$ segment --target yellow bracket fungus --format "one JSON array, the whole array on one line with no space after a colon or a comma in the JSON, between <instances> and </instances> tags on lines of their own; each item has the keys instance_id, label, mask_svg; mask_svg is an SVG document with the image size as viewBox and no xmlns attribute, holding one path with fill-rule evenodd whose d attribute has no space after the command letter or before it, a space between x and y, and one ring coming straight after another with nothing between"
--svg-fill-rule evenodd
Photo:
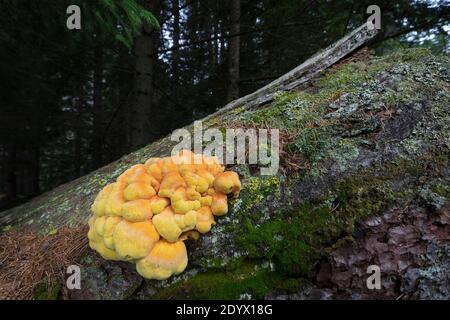
<instances>
[{"instance_id":1,"label":"yellow bracket fungus","mask_svg":"<svg viewBox=\"0 0 450 320\"><path fill-rule=\"evenodd\" d=\"M190 239L197 240L201 235L210 231L215 222L215 216L225 215L228 211L228 197L237 197L241 189L241 183L237 173L225 170L216 157L206 157L183 149L178 155L171 157L148 159L145 163L133 166L120 175L115 182L106 186L100 191L91 207L93 215L89 220L88 238L90 247L98 252L104 259L135 262L137 271L143 278L162 280L183 272L187 265L188 257L184 241Z\"/></svg>"}]
</instances>

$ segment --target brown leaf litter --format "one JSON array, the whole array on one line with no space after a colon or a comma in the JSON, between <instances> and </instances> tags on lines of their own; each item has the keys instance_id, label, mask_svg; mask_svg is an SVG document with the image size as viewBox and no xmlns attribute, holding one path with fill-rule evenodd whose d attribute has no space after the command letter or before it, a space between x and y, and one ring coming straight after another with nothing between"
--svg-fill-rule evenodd
<instances>
[{"instance_id":1,"label":"brown leaf litter","mask_svg":"<svg viewBox=\"0 0 450 320\"><path fill-rule=\"evenodd\" d=\"M19 300L32 299L35 286L45 280L47 282L49 290L58 283L64 282L65 278L65 270L70 265L76 264L77 258L81 256L87 247L86 226L82 226L77 228L72 228L64 227L60 229L53 235L46 235L25 231L12 231L0 235L0 299L15 299Z\"/></svg>"}]
</instances>

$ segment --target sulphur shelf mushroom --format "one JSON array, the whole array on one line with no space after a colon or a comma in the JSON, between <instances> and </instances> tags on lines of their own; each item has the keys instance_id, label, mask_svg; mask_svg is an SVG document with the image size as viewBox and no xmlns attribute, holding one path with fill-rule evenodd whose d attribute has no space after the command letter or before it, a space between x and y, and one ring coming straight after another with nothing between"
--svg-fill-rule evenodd
<instances>
[{"instance_id":1,"label":"sulphur shelf mushroom","mask_svg":"<svg viewBox=\"0 0 450 320\"><path fill-rule=\"evenodd\" d=\"M96 251L106 260L120 260L135 263L137 271L143 278L163 280L184 271L189 261L184 241L191 239L197 240L200 235L209 232L216 223L215 217L225 215L228 211L228 197L237 197L241 189L241 183L237 173L225 170L216 157L209 157L198 155L183 149L177 156L161 158L150 158L145 163L133 166L120 175L115 182L107 185L100 191L91 207L93 215L89 220L88 236L90 248Z\"/></svg>"}]
</instances>

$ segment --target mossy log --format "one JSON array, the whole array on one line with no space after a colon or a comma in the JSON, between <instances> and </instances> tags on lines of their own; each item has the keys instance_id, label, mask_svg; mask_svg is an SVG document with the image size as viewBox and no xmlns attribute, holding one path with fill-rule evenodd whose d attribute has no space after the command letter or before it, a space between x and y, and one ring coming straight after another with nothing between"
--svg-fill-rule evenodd
<instances>
[{"instance_id":1,"label":"mossy log","mask_svg":"<svg viewBox=\"0 0 450 320\"><path fill-rule=\"evenodd\" d=\"M250 98L246 98L207 118L203 128L250 127L265 126L282 129L282 167L276 176L261 176L254 167L239 165L229 167L240 174L243 185L242 194L231 202L229 213L207 234L196 241L188 242L189 265L184 273L164 281L146 281L137 275L132 264L103 261L92 250L77 263L82 264L82 290L65 291L64 298L109 299L128 299L212 298L233 299L264 298L270 299L397 298L428 298L449 299L450 251L449 158L450 106L450 61L448 57L437 57L422 48L395 52L389 56L366 59L350 59L323 72L318 71L337 63L343 56L307 74L308 81L298 81L306 74L293 76ZM4 229L28 229L42 232L63 226L78 226L87 220L90 205L99 190L133 164L141 163L150 157L168 155L174 143L166 137L99 170L65 185L26 204L0 214L0 223ZM366 285L368 265L380 265L382 284L381 290L369 290Z\"/></svg>"}]
</instances>

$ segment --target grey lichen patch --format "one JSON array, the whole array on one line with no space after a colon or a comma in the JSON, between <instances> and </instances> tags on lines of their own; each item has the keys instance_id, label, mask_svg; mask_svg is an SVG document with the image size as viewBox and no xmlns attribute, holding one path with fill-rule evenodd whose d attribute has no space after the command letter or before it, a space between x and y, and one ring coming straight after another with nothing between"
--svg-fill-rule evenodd
<instances>
[{"instance_id":1,"label":"grey lichen patch","mask_svg":"<svg viewBox=\"0 0 450 320\"><path fill-rule=\"evenodd\" d=\"M417 296L421 299L448 300L450 293L449 287L442 284L448 283L450 279L450 246L441 246L435 243L433 243L427 247L426 258L433 263L425 267L418 270L418 274L416 278L418 282L417 289Z\"/></svg>"},{"instance_id":2,"label":"grey lichen patch","mask_svg":"<svg viewBox=\"0 0 450 320\"><path fill-rule=\"evenodd\" d=\"M445 197L441 196L436 193L425 187L419 190L418 195L420 199L424 204L426 206L432 209L433 210L438 210L442 209L446 202L446 201Z\"/></svg>"},{"instance_id":3,"label":"grey lichen patch","mask_svg":"<svg viewBox=\"0 0 450 320\"><path fill-rule=\"evenodd\" d=\"M70 299L113 300L121 300L129 298L138 288L142 284L143 280L135 271L131 264L123 263L113 263L109 261L101 261L97 256L93 256L89 253L80 258L83 263L81 282L81 290L71 290L68 292Z\"/></svg>"},{"instance_id":4,"label":"grey lichen patch","mask_svg":"<svg viewBox=\"0 0 450 320\"><path fill-rule=\"evenodd\" d=\"M336 171L341 172L347 171L350 167L354 165L356 159L358 159L359 153L359 148L355 144L353 140L349 139L342 139L337 143L336 147L332 149L329 153L331 158L335 161Z\"/></svg>"}]
</instances>

